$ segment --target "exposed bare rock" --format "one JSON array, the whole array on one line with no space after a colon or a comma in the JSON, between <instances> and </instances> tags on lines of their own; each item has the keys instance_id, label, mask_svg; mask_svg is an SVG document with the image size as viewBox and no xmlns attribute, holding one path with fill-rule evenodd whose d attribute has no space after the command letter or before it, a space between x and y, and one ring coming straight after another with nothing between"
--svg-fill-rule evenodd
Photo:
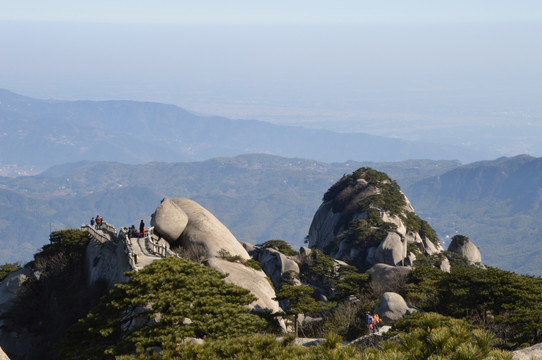
<instances>
[{"instance_id":1,"label":"exposed bare rock","mask_svg":"<svg viewBox=\"0 0 542 360\"><path fill-rule=\"evenodd\" d=\"M0 360L10 360L9 358L2 349L0 346Z\"/></svg>"},{"instance_id":2,"label":"exposed bare rock","mask_svg":"<svg viewBox=\"0 0 542 360\"><path fill-rule=\"evenodd\" d=\"M440 242L435 245L434 243L429 240L430 239L425 238L423 242L425 249L425 253L429 255L432 255L443 252L444 250L443 246L440 243Z\"/></svg>"},{"instance_id":3,"label":"exposed bare rock","mask_svg":"<svg viewBox=\"0 0 542 360\"><path fill-rule=\"evenodd\" d=\"M377 248L374 255L374 263L382 263L395 266L404 265L404 260L407 255L407 248L406 239L398 233L394 232L390 232Z\"/></svg>"},{"instance_id":4,"label":"exposed bare rock","mask_svg":"<svg viewBox=\"0 0 542 360\"><path fill-rule=\"evenodd\" d=\"M276 289L280 288L280 284L284 279L285 273L292 272L299 274L300 271L299 266L296 262L280 252L271 248L266 248L264 249L258 249L254 254L254 258L258 260L264 272L272 281Z\"/></svg>"},{"instance_id":5,"label":"exposed bare rock","mask_svg":"<svg viewBox=\"0 0 542 360\"><path fill-rule=\"evenodd\" d=\"M98 243L90 240L85 253L85 264L87 276L87 285L91 286L99 279L105 280L109 289L113 288L115 284L125 282L129 279L125 276L125 272L132 270L125 252L124 246L119 242Z\"/></svg>"},{"instance_id":6,"label":"exposed bare rock","mask_svg":"<svg viewBox=\"0 0 542 360\"><path fill-rule=\"evenodd\" d=\"M472 243L468 237L461 235L455 235L452 240L447 250L464 256L471 264L481 264L482 260L480 251L477 246Z\"/></svg>"},{"instance_id":7,"label":"exposed bare rock","mask_svg":"<svg viewBox=\"0 0 542 360\"><path fill-rule=\"evenodd\" d=\"M247 249L253 252L258 250L249 244L241 244L225 226L210 212L194 201L186 198L165 198L151 217L151 225L155 227L155 233L164 237L171 242L178 243L185 248L198 247L204 250L207 265L218 270L223 273L228 274L226 280L251 291L258 299L250 306L255 311L271 313L281 311L277 301L273 300L275 293L264 272L246 266L242 263L250 258ZM278 271L287 271L292 267L287 259L280 259L281 263ZM242 259L235 262L235 258Z\"/></svg>"},{"instance_id":8,"label":"exposed bare rock","mask_svg":"<svg viewBox=\"0 0 542 360\"><path fill-rule=\"evenodd\" d=\"M538 344L536 344L530 347L519 350L514 351L513 354L513 360L541 360L542 358L542 343Z\"/></svg>"},{"instance_id":9,"label":"exposed bare rock","mask_svg":"<svg viewBox=\"0 0 542 360\"><path fill-rule=\"evenodd\" d=\"M264 272L246 266L238 262L231 262L227 260L219 258L208 258L208 265L218 270L223 273L228 275L225 280L249 290L258 299L250 305L251 309L257 312L275 313L281 311L277 301L273 300L275 296L275 291L267 279Z\"/></svg>"},{"instance_id":10,"label":"exposed bare rock","mask_svg":"<svg viewBox=\"0 0 542 360\"><path fill-rule=\"evenodd\" d=\"M157 208L153 216L153 220L150 225L155 227L155 231L161 235L170 242L175 242L181 235L185 229L188 223L188 216L171 198L164 198L161 203Z\"/></svg>"},{"instance_id":11,"label":"exposed bare rock","mask_svg":"<svg viewBox=\"0 0 542 360\"><path fill-rule=\"evenodd\" d=\"M377 263L384 263L395 266L412 265L418 252L427 255L432 255L443 251L436 234L429 224L418 217L409 201L396 183L384 174L369 168L361 168L348 175L343 177L326 192L324 200L314 215L307 238L310 248L322 249L327 255L340 260L351 259L360 269L365 270ZM408 253L407 244L416 244L417 251Z\"/></svg>"},{"instance_id":12,"label":"exposed bare rock","mask_svg":"<svg viewBox=\"0 0 542 360\"><path fill-rule=\"evenodd\" d=\"M0 309L1 309L6 309L10 305L25 281L30 278L34 278L33 272L27 268L23 268L19 270L10 274L0 282ZM0 314L2 311L0 310Z\"/></svg>"},{"instance_id":13,"label":"exposed bare rock","mask_svg":"<svg viewBox=\"0 0 542 360\"><path fill-rule=\"evenodd\" d=\"M448 258L445 257L441 262L439 266L439 269L442 271L449 273L451 270L451 265L448 259Z\"/></svg>"},{"instance_id":14,"label":"exposed bare rock","mask_svg":"<svg viewBox=\"0 0 542 360\"><path fill-rule=\"evenodd\" d=\"M183 247L198 246L203 246L209 257L218 257L223 250L234 256L239 256L244 259L250 258L247 252L240 243L227 228L210 212L196 202L192 200L184 198L165 198L161 205L165 203L169 205L162 207L158 207L156 212L151 216L151 225L155 227L156 233L165 237L158 229L175 229L175 231L170 232L169 237L176 235L182 227L181 235L171 242L179 242ZM177 222L176 226L167 223L169 222Z\"/></svg>"},{"instance_id":15,"label":"exposed bare rock","mask_svg":"<svg viewBox=\"0 0 542 360\"><path fill-rule=\"evenodd\" d=\"M408 305L405 301L399 294L392 292L385 292L382 296L374 312L378 314L383 321L384 324L389 325L390 323L399 319L405 315L409 315L418 310L417 309Z\"/></svg>"},{"instance_id":16,"label":"exposed bare rock","mask_svg":"<svg viewBox=\"0 0 542 360\"><path fill-rule=\"evenodd\" d=\"M27 268L23 268L10 274L0 282L0 315L10 308L25 281L34 278L33 272ZM0 342L4 350L0 350L0 359L9 359L4 351L17 358L23 358L31 345L31 336L26 330L21 333L8 332L4 328L0 333ZM2 320L0 322L0 328L4 325Z\"/></svg>"},{"instance_id":17,"label":"exposed bare rock","mask_svg":"<svg viewBox=\"0 0 542 360\"><path fill-rule=\"evenodd\" d=\"M306 247L302 247L304 246L300 247L300 251L299 252L301 256L306 256L310 255L310 254L312 250L310 248Z\"/></svg>"},{"instance_id":18,"label":"exposed bare rock","mask_svg":"<svg viewBox=\"0 0 542 360\"><path fill-rule=\"evenodd\" d=\"M367 273L371 275L371 286L380 293L383 292L397 291L398 287L405 282L405 280L411 270L411 267L400 267L379 263L370 268Z\"/></svg>"},{"instance_id":19,"label":"exposed bare rock","mask_svg":"<svg viewBox=\"0 0 542 360\"><path fill-rule=\"evenodd\" d=\"M274 313L281 311L278 302L274 300L275 292L264 272L244 265L244 261L250 259L249 252L254 253L260 251L252 245L247 243L240 243L227 228L210 212L194 201L184 198L165 198L151 217L151 226L155 226L155 233L166 238L169 242L179 244L186 249L196 247L202 249L208 266L214 268L227 275L226 280L250 291L257 299L249 306L254 312Z\"/></svg>"},{"instance_id":20,"label":"exposed bare rock","mask_svg":"<svg viewBox=\"0 0 542 360\"><path fill-rule=\"evenodd\" d=\"M315 214L309 230L308 238L310 247L322 249L332 242L334 237L337 232L335 228L341 217L341 213L334 213L331 204L328 202L323 202L318 209Z\"/></svg>"},{"instance_id":21,"label":"exposed bare rock","mask_svg":"<svg viewBox=\"0 0 542 360\"><path fill-rule=\"evenodd\" d=\"M204 340L200 338L191 337L187 337L183 339L181 343L184 344L192 343L196 345L202 345L204 344Z\"/></svg>"},{"instance_id":22,"label":"exposed bare rock","mask_svg":"<svg viewBox=\"0 0 542 360\"><path fill-rule=\"evenodd\" d=\"M241 242L241 243L243 247L248 253L251 257L254 257L254 253L257 252L258 249L252 244L245 242Z\"/></svg>"}]
</instances>

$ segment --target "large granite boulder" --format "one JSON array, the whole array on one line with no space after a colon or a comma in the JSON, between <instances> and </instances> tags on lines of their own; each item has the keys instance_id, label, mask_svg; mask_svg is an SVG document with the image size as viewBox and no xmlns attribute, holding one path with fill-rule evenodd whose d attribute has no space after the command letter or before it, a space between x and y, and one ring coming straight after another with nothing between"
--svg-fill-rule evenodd
<instances>
[{"instance_id":1,"label":"large granite boulder","mask_svg":"<svg viewBox=\"0 0 542 360\"><path fill-rule=\"evenodd\" d=\"M243 264L250 257L246 249L254 251L254 247L239 242L229 230L213 214L193 200L182 198L164 198L151 218L151 225L157 235L164 237L167 241L188 249L192 247L202 248L204 252L205 264L227 275L226 280L250 291L258 299L249 306L255 312L275 313L281 311L278 302L274 300L275 292L263 271L254 269ZM291 264L284 258L284 268L289 269Z\"/></svg>"},{"instance_id":2,"label":"large granite boulder","mask_svg":"<svg viewBox=\"0 0 542 360\"><path fill-rule=\"evenodd\" d=\"M468 237L461 235L455 235L452 240L447 250L461 255L467 259L471 264L482 264L482 259L481 254L479 249L476 245L472 243Z\"/></svg>"},{"instance_id":3,"label":"large granite boulder","mask_svg":"<svg viewBox=\"0 0 542 360\"><path fill-rule=\"evenodd\" d=\"M157 208L151 221L151 226L155 226L155 231L163 236L167 241L172 242L177 241L185 229L188 223L188 216L171 198L164 198L161 203Z\"/></svg>"},{"instance_id":4,"label":"large granite boulder","mask_svg":"<svg viewBox=\"0 0 542 360\"><path fill-rule=\"evenodd\" d=\"M378 314L383 321L384 324L388 325L406 315L409 315L418 309L408 305L403 298L399 294L392 292L385 292L382 296L374 312Z\"/></svg>"},{"instance_id":5,"label":"large granite boulder","mask_svg":"<svg viewBox=\"0 0 542 360\"><path fill-rule=\"evenodd\" d=\"M367 272L367 273L371 275L371 287L380 293L385 292L395 291L401 287L405 282L405 280L411 270L411 267L393 266L387 264L379 263L371 267Z\"/></svg>"},{"instance_id":6,"label":"large granite boulder","mask_svg":"<svg viewBox=\"0 0 542 360\"><path fill-rule=\"evenodd\" d=\"M204 248L209 257L213 257L220 256L221 253L227 253L233 256L239 256L244 259L249 259L250 257L239 241L234 236L225 225L220 222L213 214L193 200L182 198L165 198L160 205L152 215L151 220L151 226L155 226L155 232L165 238L171 243L180 243L183 247L200 246Z\"/></svg>"},{"instance_id":7,"label":"large granite boulder","mask_svg":"<svg viewBox=\"0 0 542 360\"><path fill-rule=\"evenodd\" d=\"M404 266L404 262L407 255L407 248L406 239L400 233L394 232L389 232L383 241L379 245L374 253L374 259L367 258L368 262L375 263L382 263L394 266Z\"/></svg>"},{"instance_id":8,"label":"large granite boulder","mask_svg":"<svg viewBox=\"0 0 542 360\"><path fill-rule=\"evenodd\" d=\"M275 288L279 290L280 283L284 281L288 273L291 272L299 274L300 271L299 266L296 262L280 252L271 248L260 248L253 252L253 256L259 263L265 273L271 280Z\"/></svg>"},{"instance_id":9,"label":"large granite boulder","mask_svg":"<svg viewBox=\"0 0 542 360\"><path fill-rule=\"evenodd\" d=\"M278 302L272 299L276 296L273 288L267 279L266 274L262 271L256 270L239 262L233 262L219 258L213 257L208 259L209 266L218 270L223 273L228 275L224 280L249 290L257 299L249 306L254 312L275 313L281 311Z\"/></svg>"},{"instance_id":10,"label":"large granite boulder","mask_svg":"<svg viewBox=\"0 0 542 360\"><path fill-rule=\"evenodd\" d=\"M395 266L411 265L417 254L432 255L443 251L435 233L425 221L417 217L411 204L397 184L384 174L369 168L361 168L348 175L344 176L326 192L322 203L314 215L307 238L309 247L323 250L328 255L338 260L352 259L363 271L377 263L384 263ZM415 249L409 253L408 248ZM407 247L414 243L415 247Z\"/></svg>"}]
</instances>

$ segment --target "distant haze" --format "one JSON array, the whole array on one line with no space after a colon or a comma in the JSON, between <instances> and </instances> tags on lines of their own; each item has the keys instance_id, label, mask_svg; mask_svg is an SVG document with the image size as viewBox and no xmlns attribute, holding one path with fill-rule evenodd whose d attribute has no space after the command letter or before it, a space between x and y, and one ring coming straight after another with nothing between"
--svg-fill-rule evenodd
<instances>
[{"instance_id":1,"label":"distant haze","mask_svg":"<svg viewBox=\"0 0 542 360\"><path fill-rule=\"evenodd\" d=\"M347 132L355 131L378 135L458 145L477 150L505 155L524 153L542 156L542 106L540 102L542 77L542 23L535 21L513 22L392 24L206 25L83 23L5 20L0 22L0 87L32 97L63 99L125 99L171 103L199 113L316 127Z\"/></svg>"}]
</instances>

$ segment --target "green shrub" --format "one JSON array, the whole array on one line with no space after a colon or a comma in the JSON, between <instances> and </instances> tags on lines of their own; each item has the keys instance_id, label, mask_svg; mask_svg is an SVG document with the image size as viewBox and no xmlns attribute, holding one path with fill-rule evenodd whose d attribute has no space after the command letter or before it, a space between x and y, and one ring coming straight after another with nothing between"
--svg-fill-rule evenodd
<instances>
[{"instance_id":1,"label":"green shrub","mask_svg":"<svg viewBox=\"0 0 542 360\"><path fill-rule=\"evenodd\" d=\"M460 359L479 360L490 359L512 359L512 354L498 350L495 346L497 342L495 336L489 332L474 327L464 320L455 319L434 313L416 313L410 316L406 316L394 323L391 331L386 336L391 337L397 335L396 339L388 341L381 346L385 360L387 354L408 354L408 359L415 360L438 359Z\"/></svg>"},{"instance_id":2,"label":"green shrub","mask_svg":"<svg viewBox=\"0 0 542 360\"><path fill-rule=\"evenodd\" d=\"M422 239L428 238L435 246L438 246L438 240L439 242L438 236L435 230L431 227L429 223L422 219L417 215L413 212L406 212L406 216L401 217L408 231L417 232Z\"/></svg>"},{"instance_id":3,"label":"green shrub","mask_svg":"<svg viewBox=\"0 0 542 360\"><path fill-rule=\"evenodd\" d=\"M300 269L302 273L307 276L332 276L334 269L334 259L324 254L321 250L317 249L312 249L311 253L310 253L302 264Z\"/></svg>"},{"instance_id":4,"label":"green shrub","mask_svg":"<svg viewBox=\"0 0 542 360\"><path fill-rule=\"evenodd\" d=\"M218 253L218 254L220 257L221 258L231 262L239 262L243 263L244 259L239 255L233 255L229 253L230 252L224 249L221 249Z\"/></svg>"},{"instance_id":5,"label":"green shrub","mask_svg":"<svg viewBox=\"0 0 542 360\"><path fill-rule=\"evenodd\" d=\"M243 264L248 267L252 268L256 270L262 270L260 263L256 260L252 259L247 259Z\"/></svg>"},{"instance_id":6,"label":"green shrub","mask_svg":"<svg viewBox=\"0 0 542 360\"><path fill-rule=\"evenodd\" d=\"M269 240L261 244L257 244L256 247L262 248L264 249L271 248L276 250L287 256L295 256L299 254L297 251L293 250L289 244L286 241L278 239L274 239L276 240Z\"/></svg>"},{"instance_id":7,"label":"green shrub","mask_svg":"<svg viewBox=\"0 0 542 360\"><path fill-rule=\"evenodd\" d=\"M0 281L1 281L10 274L10 273L15 272L21 269L21 267L18 262L14 262L16 263L7 263L3 265L0 265Z\"/></svg>"},{"instance_id":8,"label":"green shrub","mask_svg":"<svg viewBox=\"0 0 542 360\"><path fill-rule=\"evenodd\" d=\"M446 273L432 267L420 266L412 270L409 274L405 297L408 302L427 311L434 311L442 314L459 318L467 317L471 321L493 331L505 343L507 348L516 348L524 343L534 344L542 341L542 334L539 329L542 322L542 279L525 275L521 275L490 267L483 269L467 267L452 267L451 272Z\"/></svg>"}]
</instances>

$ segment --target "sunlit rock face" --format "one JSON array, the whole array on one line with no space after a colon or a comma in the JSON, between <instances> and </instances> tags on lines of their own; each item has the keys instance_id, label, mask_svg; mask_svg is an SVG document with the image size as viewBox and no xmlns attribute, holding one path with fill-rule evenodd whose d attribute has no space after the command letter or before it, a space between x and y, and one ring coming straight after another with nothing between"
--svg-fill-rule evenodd
<instances>
[{"instance_id":1,"label":"sunlit rock face","mask_svg":"<svg viewBox=\"0 0 542 360\"><path fill-rule=\"evenodd\" d=\"M401 192L398 185L383 173L367 168L360 168L351 174L343 177L326 192L322 203L315 214L308 233L307 240L310 248L318 248L336 259L347 260L365 270L378 263L396 266L411 266L417 254L432 255L443 251L436 234L429 224L418 217L406 196Z\"/></svg>"},{"instance_id":2,"label":"sunlit rock face","mask_svg":"<svg viewBox=\"0 0 542 360\"><path fill-rule=\"evenodd\" d=\"M406 315L409 315L418 310L413 307L408 305L403 298L403 297L396 293L392 292L385 292L382 296L374 312L378 314L385 324L388 325Z\"/></svg>"},{"instance_id":3,"label":"sunlit rock face","mask_svg":"<svg viewBox=\"0 0 542 360\"><path fill-rule=\"evenodd\" d=\"M155 226L155 232L165 238L171 245L178 244L184 247L197 246L203 247L209 257L217 257L222 253L227 252L233 256L239 256L244 259L249 259L250 257L242 245L234 236L225 225L220 222L213 214L196 202L192 200L184 198L165 198L155 211L151 218L151 226Z\"/></svg>"},{"instance_id":4,"label":"sunlit rock face","mask_svg":"<svg viewBox=\"0 0 542 360\"><path fill-rule=\"evenodd\" d=\"M263 271L254 269L243 264L250 256L243 245L234 236L214 215L195 201L184 198L165 198L157 208L151 218L151 223L156 234L164 238L174 246L180 246L185 248L198 247L204 254L205 264L228 275L226 280L251 291L257 299L250 306L253 310L259 312L274 313L281 311L278 302L272 299L276 296L274 290Z\"/></svg>"},{"instance_id":5,"label":"sunlit rock face","mask_svg":"<svg viewBox=\"0 0 542 360\"><path fill-rule=\"evenodd\" d=\"M449 246L447 250L461 255L467 259L471 264L482 264L482 259L481 254L479 248L473 243L472 243L468 237L461 235L457 235L452 238L452 241Z\"/></svg>"}]
</instances>

